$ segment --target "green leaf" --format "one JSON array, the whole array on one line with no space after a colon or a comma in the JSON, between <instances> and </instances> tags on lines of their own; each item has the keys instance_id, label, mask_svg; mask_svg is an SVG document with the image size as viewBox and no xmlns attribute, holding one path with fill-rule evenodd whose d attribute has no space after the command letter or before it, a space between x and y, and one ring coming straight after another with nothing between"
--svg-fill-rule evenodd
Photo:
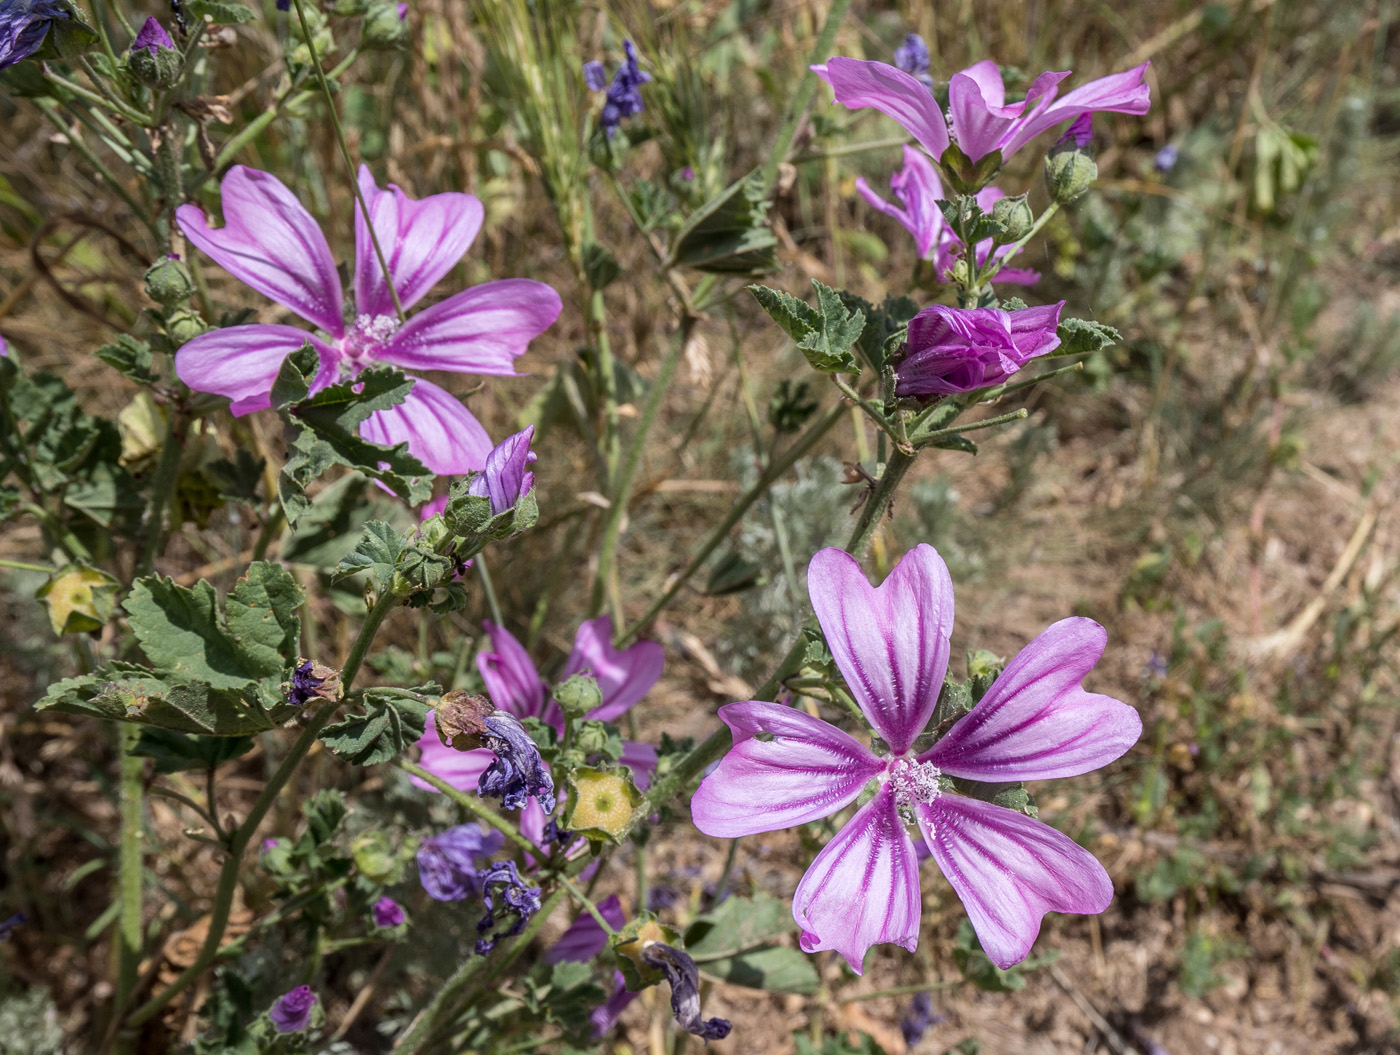
<instances>
[{"instance_id":1,"label":"green leaf","mask_svg":"<svg viewBox=\"0 0 1400 1055\"><path fill-rule=\"evenodd\" d=\"M781 291L758 285L748 287L764 309L796 343L814 369L828 373L856 373L859 368L850 350L865 329L865 314L861 311L847 311L838 292L814 280L819 306L814 308Z\"/></svg>"},{"instance_id":2,"label":"green leaf","mask_svg":"<svg viewBox=\"0 0 1400 1055\"><path fill-rule=\"evenodd\" d=\"M190 770L204 770L242 756L251 749L255 741L252 736L234 736L216 737L193 735L163 728L149 727L141 730L132 754L153 759L155 772L165 774Z\"/></svg>"},{"instance_id":3,"label":"green leaf","mask_svg":"<svg viewBox=\"0 0 1400 1055\"><path fill-rule=\"evenodd\" d=\"M307 828L299 842L321 845L331 840L348 813L343 794L335 789L325 789L312 796L303 806L303 813L307 820Z\"/></svg>"},{"instance_id":4,"label":"green leaf","mask_svg":"<svg viewBox=\"0 0 1400 1055\"><path fill-rule=\"evenodd\" d=\"M156 379L151 370L152 362L152 353L149 345L129 335L123 334L117 337L115 342L101 346L95 353L99 359L111 366L136 383L143 385L153 384Z\"/></svg>"},{"instance_id":5,"label":"green leaf","mask_svg":"<svg viewBox=\"0 0 1400 1055\"><path fill-rule=\"evenodd\" d=\"M796 929L789 903L762 892L750 898L730 897L710 912L694 920L686 930L684 937L686 950L697 963L729 957L780 938Z\"/></svg>"},{"instance_id":6,"label":"green leaf","mask_svg":"<svg viewBox=\"0 0 1400 1055\"><path fill-rule=\"evenodd\" d=\"M34 57L40 59L69 59L90 51L96 47L100 39L98 33L77 17L67 19L55 19L51 21L48 32L41 47Z\"/></svg>"},{"instance_id":7,"label":"green leaf","mask_svg":"<svg viewBox=\"0 0 1400 1055\"><path fill-rule=\"evenodd\" d=\"M377 520L368 522L354 550L343 558L337 566L332 576L332 583L337 583L356 574L368 573L376 589L381 589L391 581L399 559L404 550L404 544L400 534L386 522Z\"/></svg>"},{"instance_id":8,"label":"green leaf","mask_svg":"<svg viewBox=\"0 0 1400 1055\"><path fill-rule=\"evenodd\" d=\"M1074 318L1069 318L1061 321L1056 332L1062 344L1051 353L1053 357L1088 353L1110 346L1121 340L1121 334L1115 328L1092 321Z\"/></svg>"},{"instance_id":9,"label":"green leaf","mask_svg":"<svg viewBox=\"0 0 1400 1055\"><path fill-rule=\"evenodd\" d=\"M820 987L820 979L810 957L794 948L782 946L754 950L732 957L705 962L701 967L702 972L732 984L775 992L810 994L817 992Z\"/></svg>"},{"instance_id":10,"label":"green leaf","mask_svg":"<svg viewBox=\"0 0 1400 1055\"><path fill-rule=\"evenodd\" d=\"M125 603L133 631L155 668L179 680L200 681L215 688L240 688L258 679L279 677L294 664L301 625L295 612L305 600L301 588L284 568L271 562L254 562L228 597L226 629L222 622L215 587L202 579L192 590L160 576L138 580Z\"/></svg>"},{"instance_id":11,"label":"green leaf","mask_svg":"<svg viewBox=\"0 0 1400 1055\"><path fill-rule=\"evenodd\" d=\"M426 702L403 694L382 692L371 689L364 694L365 713L348 715L340 721L325 728L320 738L334 754L351 764L365 766L381 764L392 760L424 734L428 706Z\"/></svg>"},{"instance_id":12,"label":"green leaf","mask_svg":"<svg viewBox=\"0 0 1400 1055\"><path fill-rule=\"evenodd\" d=\"M221 497L231 500L251 503L259 501L266 459L254 456L250 451L240 447L236 452L234 460L220 459L207 466L208 474L219 488ZM283 559L293 559L283 551Z\"/></svg>"},{"instance_id":13,"label":"green leaf","mask_svg":"<svg viewBox=\"0 0 1400 1055\"><path fill-rule=\"evenodd\" d=\"M245 5L229 0L188 0L187 11L196 18L201 19L207 16L216 24L224 25L245 23L251 21L256 17L255 12Z\"/></svg>"},{"instance_id":14,"label":"green leaf","mask_svg":"<svg viewBox=\"0 0 1400 1055\"><path fill-rule=\"evenodd\" d=\"M758 276L777 270L777 240L767 225L768 204L765 187L758 173L735 182L687 218L674 238L671 259L675 264L717 274Z\"/></svg>"}]
</instances>

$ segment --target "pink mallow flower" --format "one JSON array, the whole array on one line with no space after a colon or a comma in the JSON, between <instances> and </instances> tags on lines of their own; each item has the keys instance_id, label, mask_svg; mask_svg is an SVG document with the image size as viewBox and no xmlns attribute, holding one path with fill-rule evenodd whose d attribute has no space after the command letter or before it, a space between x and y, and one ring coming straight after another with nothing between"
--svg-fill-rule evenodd
<instances>
[{"instance_id":1,"label":"pink mallow flower","mask_svg":"<svg viewBox=\"0 0 1400 1055\"><path fill-rule=\"evenodd\" d=\"M664 666L664 650L656 642L640 642L620 651L612 647L613 627L610 617L602 616L580 625L571 654L557 680L560 684L574 674L588 674L597 679L603 702L586 716L591 719L614 722L644 697L660 677ZM533 717L546 722L562 733L565 717L523 645L507 630L487 620L484 624L491 647L477 656L477 665L493 705L518 719ZM481 775L496 757L489 750L458 751L441 742L430 711L425 732L416 745L421 749L420 766L460 790L475 791ZM625 740L621 762L631 768L638 787L646 788L658 757L654 745ZM542 844L547 817L532 796L521 813L521 828L536 844ZM435 792L426 782L409 777L416 786Z\"/></svg>"},{"instance_id":2,"label":"pink mallow flower","mask_svg":"<svg viewBox=\"0 0 1400 1055\"><path fill-rule=\"evenodd\" d=\"M718 712L733 733L734 746L701 784L691 804L695 825L710 836L730 838L792 827L825 818L854 803L868 786L876 789L813 861L796 888L793 909L803 951L838 950L858 974L871 945L890 942L912 951L917 947L921 908L918 857L907 828L915 824L935 861L958 895L989 958L1003 969L1026 958L1046 912L1099 913L1107 907L1114 893L1108 875L1090 853L1056 830L1015 810L952 793L944 777L1002 783L1080 775L1105 765L1132 747L1142 731L1138 714L1118 700L1084 691L1080 682L1102 656L1105 629L1085 617L1055 622L1013 659L975 707L921 753L914 748L934 712L949 660L954 605L951 579L942 558L925 543L905 555L880 587L871 587L854 557L834 548L823 549L810 562L809 593L838 669L886 750L881 755L845 732L800 710L765 702L732 703Z\"/></svg>"},{"instance_id":3,"label":"pink mallow flower","mask_svg":"<svg viewBox=\"0 0 1400 1055\"><path fill-rule=\"evenodd\" d=\"M1004 382L1033 358L1047 354L1061 343L1056 331L1063 301L1053 305L1012 310L985 308L965 309L935 304L919 312L909 323L904 358L896 365L896 393L903 397L930 397L966 392Z\"/></svg>"},{"instance_id":4,"label":"pink mallow flower","mask_svg":"<svg viewBox=\"0 0 1400 1055\"><path fill-rule=\"evenodd\" d=\"M561 314L561 299L549 285L526 279L496 280L459 292L400 323L361 209L355 209L354 315L347 323L335 260L320 227L287 187L269 173L234 165L222 181L223 228L213 229L198 206L181 205L176 217L187 238L237 278L315 325L322 335L281 324L252 324L215 329L183 345L176 354L176 374L193 389L228 396L235 416L269 407L273 381L284 358L310 341L321 357L313 392L380 362L409 370L438 370L496 376L515 376L514 359ZM480 200L466 193L442 193L414 201L393 185L381 192L367 167L360 167L359 182L402 307L412 307L457 264L480 230L484 213ZM362 438L389 447L401 442L436 475L455 475L483 467L493 446L484 428L456 397L427 380L418 378L404 403L373 414L361 427Z\"/></svg>"},{"instance_id":5,"label":"pink mallow flower","mask_svg":"<svg viewBox=\"0 0 1400 1055\"><path fill-rule=\"evenodd\" d=\"M950 198L944 191L935 166L924 154L907 145L903 148L905 165L891 176L890 185L897 202L889 202L871 188L863 177L856 178L856 189L873 208L897 220L914 237L920 257L932 261L936 276L947 282L949 269L964 252L962 244L947 223L936 202ZM1039 281L1040 274L1033 270L1004 268L995 275L998 281L1009 284L1030 285ZM976 202L983 213L990 213L995 203L1006 195L999 188L987 187L976 194ZM979 268L985 265L994 248L989 237L976 246L976 263ZM1000 259L1012 251L1012 246L1007 245L995 249L995 256Z\"/></svg>"},{"instance_id":6,"label":"pink mallow flower","mask_svg":"<svg viewBox=\"0 0 1400 1055\"><path fill-rule=\"evenodd\" d=\"M506 438L487 454L483 468L469 481L467 490L469 495L488 498L493 516L497 516L510 510L534 488L534 473L527 468L539 457L530 448L534 433L534 424ZM449 496L441 495L420 509L420 521L445 511Z\"/></svg>"},{"instance_id":7,"label":"pink mallow flower","mask_svg":"<svg viewBox=\"0 0 1400 1055\"><path fill-rule=\"evenodd\" d=\"M873 108L899 122L934 159L941 159L952 140L973 163L997 150L1004 160L1041 133L1090 112L1111 111L1142 115L1150 108L1150 93L1144 77L1149 63L1090 82L1057 99L1058 86L1071 72L1045 72L1035 79L1023 101L1007 104L1001 74L996 64L987 59L953 75L949 83L949 102L947 118L926 86L911 74L882 62L835 57L826 64L810 67L835 90L835 101L851 109Z\"/></svg>"}]
</instances>

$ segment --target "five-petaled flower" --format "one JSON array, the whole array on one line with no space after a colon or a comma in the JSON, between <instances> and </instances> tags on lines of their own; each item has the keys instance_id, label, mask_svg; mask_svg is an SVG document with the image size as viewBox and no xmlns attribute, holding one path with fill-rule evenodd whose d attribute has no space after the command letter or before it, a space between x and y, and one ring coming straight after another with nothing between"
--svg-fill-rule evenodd
<instances>
[{"instance_id":1,"label":"five-petaled flower","mask_svg":"<svg viewBox=\"0 0 1400 1055\"><path fill-rule=\"evenodd\" d=\"M895 219L913 235L920 257L932 261L936 276L941 280L947 281L949 270L964 251L960 241L949 225L937 203L949 197L944 191L935 166L924 154L905 145L903 167L891 175L890 184L898 204L887 201L869 186L863 176L855 180L857 190L873 208ZM1031 285L1039 280L1039 273L1033 270L1003 267L996 275L997 281L1009 284ZM977 205L985 213L990 213L995 203L1006 195L999 188L987 187L976 194ZM976 266L983 267L994 252L993 241L989 237L976 245ZM1012 252L1013 246L1006 245L995 249L995 257L1000 258Z\"/></svg>"},{"instance_id":2,"label":"five-petaled flower","mask_svg":"<svg viewBox=\"0 0 1400 1055\"><path fill-rule=\"evenodd\" d=\"M189 240L242 281L314 324L324 337L288 325L254 324L215 329L185 344L176 354L176 374L193 389L228 396L236 416L269 407L271 388L283 359L309 341L321 360L313 391L379 362L406 369L514 376L514 359L561 314L559 295L545 283L523 279L495 280L455 294L401 323L361 209L355 211L356 251L353 318L346 322L340 281L330 249L320 227L287 187L269 173L235 165L221 183L225 226L214 230L199 207L185 204L176 211L179 224ZM402 308L412 307L457 264L479 231L484 213L480 200L466 193L442 193L414 201L393 185L381 192L367 167L360 167L359 183ZM407 441L409 450L435 474L454 475L484 468L492 444L485 430L457 398L431 382L418 377L403 404L374 413L360 428L363 438L388 447Z\"/></svg>"},{"instance_id":3,"label":"five-petaled flower","mask_svg":"<svg viewBox=\"0 0 1400 1055\"><path fill-rule=\"evenodd\" d=\"M825 64L811 68L835 90L835 101L852 109L873 108L899 122L934 159L941 159L952 141L973 163L998 150L1003 161L1043 132L1090 112L1110 111L1141 115L1148 111L1150 98L1145 76L1148 64L1092 81L1057 99L1059 85L1071 72L1045 72L1035 79L1023 101L1007 104L1001 72L995 63L987 59L951 76L947 118L926 86L915 76L887 63L834 56Z\"/></svg>"},{"instance_id":4,"label":"five-petaled flower","mask_svg":"<svg viewBox=\"0 0 1400 1055\"><path fill-rule=\"evenodd\" d=\"M904 356L896 367L896 392L899 396L924 398L964 392L1002 383L1033 358L1049 353L1061 344L1057 331L1062 301L1053 305L1012 310L986 308L964 309L935 304L919 312L909 323Z\"/></svg>"},{"instance_id":5,"label":"five-petaled flower","mask_svg":"<svg viewBox=\"0 0 1400 1055\"><path fill-rule=\"evenodd\" d=\"M815 858L796 889L793 907L804 951L838 950L858 974L870 945L889 942L916 949L921 911L918 855L905 825L912 821L961 901L989 958L1004 969L1027 956L1046 912L1099 913L1112 900L1112 884L1099 862L1070 838L1019 811L950 792L947 777L1002 783L1073 776L1099 768L1123 754L1139 737L1142 723L1134 710L1116 699L1086 692L1080 683L1098 661L1107 638L1102 626L1084 617L1056 622L1014 657L976 706L927 749L915 748L935 710L948 665L953 617L953 587L944 561L925 543L905 555L880 587L872 588L854 558L840 550L824 549L813 558L808 575L811 598L838 669L888 752L879 755L849 734L800 710L765 702L732 703L719 709L735 744L694 795L691 812L700 831L723 839L777 830L824 818L852 804L872 782L876 790Z\"/></svg>"}]
</instances>

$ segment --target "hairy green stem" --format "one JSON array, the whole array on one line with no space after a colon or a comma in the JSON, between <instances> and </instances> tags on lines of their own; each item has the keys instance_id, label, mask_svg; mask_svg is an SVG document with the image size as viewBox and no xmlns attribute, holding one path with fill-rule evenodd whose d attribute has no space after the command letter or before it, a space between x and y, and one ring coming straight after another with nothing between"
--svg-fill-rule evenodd
<instances>
[{"instance_id":1,"label":"hairy green stem","mask_svg":"<svg viewBox=\"0 0 1400 1055\"><path fill-rule=\"evenodd\" d=\"M116 996L117 1007L123 1005L134 989L143 946L142 834L143 822L144 759L133 752L140 732L138 726L124 723L119 729L120 840L119 845L118 898L120 903L118 969Z\"/></svg>"},{"instance_id":2,"label":"hairy green stem","mask_svg":"<svg viewBox=\"0 0 1400 1055\"><path fill-rule=\"evenodd\" d=\"M64 90L92 105L106 108L121 117L141 127L150 127L151 119L148 115L139 112L122 103L114 97L109 97L90 90L53 72L43 65L43 77ZM97 75L92 74L95 80Z\"/></svg>"},{"instance_id":3,"label":"hairy green stem","mask_svg":"<svg viewBox=\"0 0 1400 1055\"><path fill-rule=\"evenodd\" d=\"M394 760L393 765L432 786L474 817L484 822L501 833L520 850L533 855L540 852L540 848L520 833L518 827L486 805L480 796L468 795L419 765L400 757Z\"/></svg>"},{"instance_id":4,"label":"hairy green stem","mask_svg":"<svg viewBox=\"0 0 1400 1055\"><path fill-rule=\"evenodd\" d=\"M40 572L48 574L55 574L58 569L46 566L4 559L0 559L0 568L6 568L23 571Z\"/></svg>"},{"instance_id":5,"label":"hairy green stem","mask_svg":"<svg viewBox=\"0 0 1400 1055\"><path fill-rule=\"evenodd\" d=\"M1060 209L1060 203L1053 200L1034 222L1023 237L1010 245L1009 251L993 256L977 274L974 284L968 292L974 299L982 286L993 280L1005 264L1020 252L1024 247Z\"/></svg>"},{"instance_id":6,"label":"hairy green stem","mask_svg":"<svg viewBox=\"0 0 1400 1055\"><path fill-rule=\"evenodd\" d=\"M628 627L616 641L619 647L643 631L660 612L665 609L754 503L826 434L845 414L845 405L839 404L809 427L798 440L781 455L773 459L758 480L738 500L722 520L709 533L686 567L638 620Z\"/></svg>"},{"instance_id":7,"label":"hairy green stem","mask_svg":"<svg viewBox=\"0 0 1400 1055\"><path fill-rule=\"evenodd\" d=\"M484 560L484 554L478 554L473 561L476 568L485 596L489 613L497 626L504 626L502 612L492 578Z\"/></svg>"},{"instance_id":8,"label":"hairy green stem","mask_svg":"<svg viewBox=\"0 0 1400 1055\"><path fill-rule=\"evenodd\" d=\"M605 933L611 936L616 933L614 929L606 919L591 898L586 895L567 875L559 874L557 878L570 894L591 917L604 929Z\"/></svg>"},{"instance_id":9,"label":"hairy green stem","mask_svg":"<svg viewBox=\"0 0 1400 1055\"><path fill-rule=\"evenodd\" d=\"M962 425L956 425L930 431L914 438L917 443L923 444L953 435L995 427L1028 417L1029 412L1025 407L990 418Z\"/></svg>"}]
</instances>

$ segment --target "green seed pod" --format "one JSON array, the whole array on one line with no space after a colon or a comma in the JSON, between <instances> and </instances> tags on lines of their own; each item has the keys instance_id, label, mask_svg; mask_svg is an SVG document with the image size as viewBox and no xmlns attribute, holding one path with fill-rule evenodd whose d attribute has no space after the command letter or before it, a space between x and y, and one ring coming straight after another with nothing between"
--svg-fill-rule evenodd
<instances>
[{"instance_id":1,"label":"green seed pod","mask_svg":"<svg viewBox=\"0 0 1400 1055\"><path fill-rule=\"evenodd\" d=\"M146 293L155 301L168 308L185 301L194 293L194 287L190 274L178 258L172 255L159 260L149 267L144 276Z\"/></svg>"}]
</instances>

